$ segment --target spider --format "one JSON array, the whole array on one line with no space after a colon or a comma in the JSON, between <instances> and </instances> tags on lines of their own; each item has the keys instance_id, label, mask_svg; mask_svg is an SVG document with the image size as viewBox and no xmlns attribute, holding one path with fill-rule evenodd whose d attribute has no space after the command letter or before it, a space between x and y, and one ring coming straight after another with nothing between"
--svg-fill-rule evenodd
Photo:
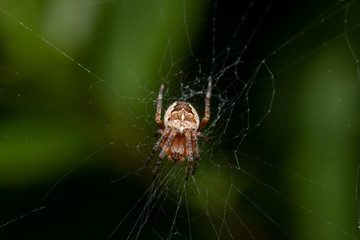
<instances>
[{"instance_id":1,"label":"spider","mask_svg":"<svg viewBox=\"0 0 360 240\"><path fill-rule=\"evenodd\" d=\"M212 142L203 134L199 131L209 122L210 112L210 101L212 81L209 79L208 83L205 101L205 115L200 122L198 114L195 109L190 103L182 101L177 101L171 104L164 114L164 123L161 119L162 97L164 87L164 83L161 85L158 96L157 103L157 108L155 120L160 129L156 131L155 136L161 135L155 146L153 147L152 152L147 159L146 166L148 165L157 151L162 148L155 168L153 172L153 179L155 179L159 169L162 159L167 155L170 162L180 164L187 158L186 181L188 180L193 160L193 153L195 161L192 170L192 175L194 175L197 167L199 158L198 137L200 137L212 145Z\"/></svg>"}]
</instances>

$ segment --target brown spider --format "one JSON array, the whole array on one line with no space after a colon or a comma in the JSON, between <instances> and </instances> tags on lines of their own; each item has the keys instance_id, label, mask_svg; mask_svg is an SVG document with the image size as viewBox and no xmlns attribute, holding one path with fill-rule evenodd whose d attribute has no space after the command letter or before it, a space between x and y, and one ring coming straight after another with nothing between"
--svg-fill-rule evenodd
<instances>
[{"instance_id":1,"label":"brown spider","mask_svg":"<svg viewBox=\"0 0 360 240\"><path fill-rule=\"evenodd\" d=\"M167 154L170 161L174 163L181 164L187 157L187 165L186 182L189 176L194 154L195 162L192 171L192 175L194 175L198 164L199 155L198 142L198 136L210 144L212 144L210 140L199 131L205 126L209 120L210 114L210 103L211 87L212 83L210 78L208 84L205 101L205 115L200 122L198 114L192 105L187 102L179 101L173 103L166 111L164 115L164 124L161 119L162 96L164 87L164 83L162 83L159 92L157 101L156 122L160 129L156 131L155 136L161 134L160 138L157 142L147 160L146 165L148 165L157 151L162 147L157 164L153 172L153 178L155 178L158 172L162 160L165 156Z\"/></svg>"}]
</instances>

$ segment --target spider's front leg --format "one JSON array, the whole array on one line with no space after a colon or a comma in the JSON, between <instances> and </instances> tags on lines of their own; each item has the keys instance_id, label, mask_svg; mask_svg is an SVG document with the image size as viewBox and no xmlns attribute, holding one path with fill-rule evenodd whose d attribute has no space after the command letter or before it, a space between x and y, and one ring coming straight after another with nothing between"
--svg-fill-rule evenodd
<instances>
[{"instance_id":1,"label":"spider's front leg","mask_svg":"<svg viewBox=\"0 0 360 240\"><path fill-rule=\"evenodd\" d=\"M189 176L193 160L193 156L192 153L193 153L191 137L191 132L189 131L190 132L185 132L186 151L187 155L187 164L186 177L186 181L188 181Z\"/></svg>"},{"instance_id":2,"label":"spider's front leg","mask_svg":"<svg viewBox=\"0 0 360 240\"><path fill-rule=\"evenodd\" d=\"M192 135L193 140L193 144L194 150L193 149L194 154L194 158L195 160L193 168L192 175L194 175L196 171L198 164L199 157L198 140L198 136L200 136L200 137L211 145L213 145L213 144L205 135L200 132L193 132Z\"/></svg>"},{"instance_id":3,"label":"spider's front leg","mask_svg":"<svg viewBox=\"0 0 360 240\"><path fill-rule=\"evenodd\" d=\"M162 160L165 156L170 146L176 135L176 132L172 131L174 130L171 130L165 143L163 147L161 152L160 152L158 161L155 168L153 172L153 178L154 180L157 175L158 171Z\"/></svg>"},{"instance_id":4,"label":"spider's front leg","mask_svg":"<svg viewBox=\"0 0 360 240\"><path fill-rule=\"evenodd\" d=\"M195 162L194 163L192 174L193 175L195 174L198 164L199 156L200 158L199 153L198 144L198 140L197 136L198 136L197 132L193 132L192 134L193 142L194 150L193 148Z\"/></svg>"},{"instance_id":5,"label":"spider's front leg","mask_svg":"<svg viewBox=\"0 0 360 240\"><path fill-rule=\"evenodd\" d=\"M146 162L146 167L149 164L152 159L154 155L159 149L161 145L164 140L168 135L170 131L171 130L166 129L164 130L160 129L155 133L160 134L161 134L161 136L154 147L153 146L152 152L148 157L147 161Z\"/></svg>"},{"instance_id":6,"label":"spider's front leg","mask_svg":"<svg viewBox=\"0 0 360 240\"><path fill-rule=\"evenodd\" d=\"M165 132L164 131L163 129L159 129L154 132L154 137L158 137L156 136L161 135Z\"/></svg>"}]
</instances>

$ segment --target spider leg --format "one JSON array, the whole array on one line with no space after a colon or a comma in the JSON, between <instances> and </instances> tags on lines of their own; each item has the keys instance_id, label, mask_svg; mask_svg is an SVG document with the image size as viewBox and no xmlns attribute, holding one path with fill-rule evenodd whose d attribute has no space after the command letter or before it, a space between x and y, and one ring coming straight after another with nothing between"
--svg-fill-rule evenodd
<instances>
[{"instance_id":1,"label":"spider leg","mask_svg":"<svg viewBox=\"0 0 360 240\"><path fill-rule=\"evenodd\" d=\"M155 131L154 136L155 137L159 135L162 135L164 131L163 129L159 129Z\"/></svg>"},{"instance_id":2,"label":"spider leg","mask_svg":"<svg viewBox=\"0 0 360 240\"><path fill-rule=\"evenodd\" d=\"M189 131L190 132L185 132L186 151L187 155L187 166L186 181L188 181L188 178L190 173L191 167L193 160L192 149L191 132Z\"/></svg>"},{"instance_id":3,"label":"spider leg","mask_svg":"<svg viewBox=\"0 0 360 240\"><path fill-rule=\"evenodd\" d=\"M162 160L165 156L170 146L176 135L176 131L175 133L172 129L168 135L169 136L166 141L163 147L162 146L162 151L160 152L158 161L155 168L153 172L153 178L154 180L157 174ZM168 130L167 132L169 132Z\"/></svg>"},{"instance_id":4,"label":"spider leg","mask_svg":"<svg viewBox=\"0 0 360 240\"><path fill-rule=\"evenodd\" d=\"M157 102L157 107L156 116L155 120L160 129L164 129L165 127L163 121L161 120L161 116L162 100L162 96L164 87L164 83L162 83L159 91Z\"/></svg>"},{"instance_id":5,"label":"spider leg","mask_svg":"<svg viewBox=\"0 0 360 240\"><path fill-rule=\"evenodd\" d=\"M194 157L195 160L193 168L192 175L194 175L197 168L198 162L200 155L199 157L198 141L197 136L198 134L194 132L192 132L193 143L193 147Z\"/></svg>"},{"instance_id":6,"label":"spider leg","mask_svg":"<svg viewBox=\"0 0 360 240\"><path fill-rule=\"evenodd\" d=\"M205 103L205 115L202 119L200 123L197 131L199 131L206 125L209 120L210 116L210 99L211 93L212 79L210 78L208 82L208 86L206 94Z\"/></svg>"},{"instance_id":7,"label":"spider leg","mask_svg":"<svg viewBox=\"0 0 360 240\"><path fill-rule=\"evenodd\" d=\"M170 130L164 129L166 130L162 130L160 129L156 132L163 135L161 135L161 136L155 145L152 150L152 152L148 157L147 161L146 162L146 167L149 164L152 159L154 155L159 149L161 145L161 144L164 140L169 134Z\"/></svg>"},{"instance_id":8,"label":"spider leg","mask_svg":"<svg viewBox=\"0 0 360 240\"><path fill-rule=\"evenodd\" d=\"M203 134L201 132L197 132L197 135L201 137L203 140L207 142L211 145L213 145L213 143L208 139L210 138L208 138Z\"/></svg>"}]
</instances>

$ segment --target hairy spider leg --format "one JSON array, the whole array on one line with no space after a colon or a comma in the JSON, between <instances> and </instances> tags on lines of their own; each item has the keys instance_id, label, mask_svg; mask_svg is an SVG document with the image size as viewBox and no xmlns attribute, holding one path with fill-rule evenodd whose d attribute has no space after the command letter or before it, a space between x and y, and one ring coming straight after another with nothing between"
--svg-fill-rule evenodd
<instances>
[{"instance_id":1,"label":"hairy spider leg","mask_svg":"<svg viewBox=\"0 0 360 240\"><path fill-rule=\"evenodd\" d=\"M163 129L159 129L155 131L154 136L155 137L159 136L157 135L162 135L164 131Z\"/></svg>"},{"instance_id":2,"label":"hairy spider leg","mask_svg":"<svg viewBox=\"0 0 360 240\"><path fill-rule=\"evenodd\" d=\"M203 134L201 132L197 132L197 135L203 139L203 140L207 142L211 145L213 145L212 141Z\"/></svg>"},{"instance_id":3,"label":"hairy spider leg","mask_svg":"<svg viewBox=\"0 0 360 240\"><path fill-rule=\"evenodd\" d=\"M148 165L152 159L154 155L159 149L161 145L164 140L169 134L170 130L167 129L163 130L160 129L156 132L162 135L161 136L154 147L153 146L152 152L149 156L146 163L146 166L148 166Z\"/></svg>"},{"instance_id":4,"label":"hairy spider leg","mask_svg":"<svg viewBox=\"0 0 360 240\"><path fill-rule=\"evenodd\" d=\"M193 151L192 146L191 137L191 133L192 132L189 131L185 132L185 134L186 149L187 157L187 168L186 181L188 181L189 173L190 175L191 166L193 161L193 157L192 152Z\"/></svg>"},{"instance_id":5,"label":"hairy spider leg","mask_svg":"<svg viewBox=\"0 0 360 240\"><path fill-rule=\"evenodd\" d=\"M162 160L165 156L170 146L176 135L176 132L173 130L172 129L168 135L170 135L169 136L166 141L163 147L162 146L162 150L159 155L159 158L154 171L153 172L153 178L154 180L157 174Z\"/></svg>"},{"instance_id":6,"label":"hairy spider leg","mask_svg":"<svg viewBox=\"0 0 360 240\"><path fill-rule=\"evenodd\" d=\"M162 98L164 86L164 83L162 83L160 88L157 101L157 105L156 118L155 117L156 122L160 129L164 129L165 127L163 121L161 119L161 114L162 102Z\"/></svg>"},{"instance_id":7,"label":"hairy spider leg","mask_svg":"<svg viewBox=\"0 0 360 240\"><path fill-rule=\"evenodd\" d=\"M205 115L202 119L198 128L197 131L199 131L206 125L209 120L210 116L210 101L211 93L212 79L210 78L208 82L207 93L206 91L205 106Z\"/></svg>"},{"instance_id":8,"label":"hairy spider leg","mask_svg":"<svg viewBox=\"0 0 360 240\"><path fill-rule=\"evenodd\" d=\"M192 132L193 144L194 152L193 150L194 154L194 158L195 160L193 168L192 175L194 175L196 171L198 163L199 157L200 157L199 155L198 142L197 135L199 135L195 132Z\"/></svg>"}]
</instances>

